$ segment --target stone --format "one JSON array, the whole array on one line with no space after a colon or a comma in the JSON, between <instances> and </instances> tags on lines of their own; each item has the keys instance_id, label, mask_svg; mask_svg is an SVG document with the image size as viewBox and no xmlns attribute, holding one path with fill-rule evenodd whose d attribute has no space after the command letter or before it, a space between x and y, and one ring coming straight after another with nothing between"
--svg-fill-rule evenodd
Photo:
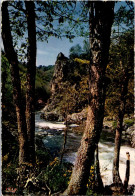
<instances>
[{"instance_id":1,"label":"stone","mask_svg":"<svg viewBox=\"0 0 135 196\"><path fill-rule=\"evenodd\" d=\"M44 119L48 121L58 121L59 116L57 116L59 115L53 112L45 112L44 115Z\"/></svg>"},{"instance_id":2,"label":"stone","mask_svg":"<svg viewBox=\"0 0 135 196\"><path fill-rule=\"evenodd\" d=\"M87 116L87 109L83 109L80 113L74 113L70 115L67 116L67 120L68 124L80 124L84 121L86 120Z\"/></svg>"},{"instance_id":3,"label":"stone","mask_svg":"<svg viewBox=\"0 0 135 196\"><path fill-rule=\"evenodd\" d=\"M55 64L54 72L51 85L51 92L52 94L47 104L42 111L43 112L42 117L43 118L50 121L57 121L61 122L64 121L64 115L61 108L62 107L62 103L60 106L60 104L62 100L61 94L63 93L63 88L64 88L66 92L66 88L70 88L70 86L75 85L77 81L72 81L73 84L71 84L71 75L73 75L77 63L72 60L68 59L62 52L58 54Z\"/></svg>"}]
</instances>

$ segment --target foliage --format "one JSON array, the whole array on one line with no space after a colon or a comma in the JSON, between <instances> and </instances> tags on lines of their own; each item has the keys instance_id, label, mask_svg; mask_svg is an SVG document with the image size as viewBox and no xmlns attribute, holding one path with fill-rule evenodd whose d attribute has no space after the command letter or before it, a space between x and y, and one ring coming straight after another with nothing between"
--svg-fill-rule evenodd
<instances>
[{"instance_id":1,"label":"foliage","mask_svg":"<svg viewBox=\"0 0 135 196\"><path fill-rule=\"evenodd\" d=\"M125 119L124 122L124 124L128 126L129 127L133 125L134 123L134 119Z\"/></svg>"},{"instance_id":2,"label":"foliage","mask_svg":"<svg viewBox=\"0 0 135 196\"><path fill-rule=\"evenodd\" d=\"M89 60L90 58L90 50L89 41L85 39L83 42L83 46L82 48L79 44L75 44L77 45L71 47L69 51L69 58L73 59L78 58L85 59Z\"/></svg>"},{"instance_id":3,"label":"foliage","mask_svg":"<svg viewBox=\"0 0 135 196\"><path fill-rule=\"evenodd\" d=\"M51 192L52 193L60 191L60 192L64 191L68 184L69 179L71 174L71 166L67 164L60 165L60 161L59 161L58 157L55 157L53 161L49 163L49 164L45 170L42 170L41 174L38 175L37 179L44 184L45 184L50 188Z\"/></svg>"},{"instance_id":4,"label":"foliage","mask_svg":"<svg viewBox=\"0 0 135 196\"><path fill-rule=\"evenodd\" d=\"M128 86L128 91L126 105L126 113L133 113L133 87L133 80L134 76L133 71L133 45L133 32L132 30L124 33L119 37L119 41L118 43L114 43L112 42L110 50L110 61L107 67L106 74L107 78L109 78L109 83L107 87L107 96L105 105L107 114L111 114L112 116L116 116L118 113L119 108L120 104L121 90L126 73L129 79Z\"/></svg>"},{"instance_id":5,"label":"foliage","mask_svg":"<svg viewBox=\"0 0 135 196\"><path fill-rule=\"evenodd\" d=\"M10 70L10 66L7 59L4 54L4 52L1 57L1 64L2 80L2 107L4 108L6 107L5 104L10 104L12 101L12 93L13 91L11 77Z\"/></svg>"},{"instance_id":6,"label":"foliage","mask_svg":"<svg viewBox=\"0 0 135 196\"><path fill-rule=\"evenodd\" d=\"M112 122L112 126L114 130L116 129L117 125L117 121L116 120Z\"/></svg>"},{"instance_id":7,"label":"foliage","mask_svg":"<svg viewBox=\"0 0 135 196\"><path fill-rule=\"evenodd\" d=\"M79 44L75 44L77 45L71 47L69 51L70 55L68 56L72 59L74 59L76 56L76 58L80 56L82 52L82 49L80 45Z\"/></svg>"},{"instance_id":8,"label":"foliage","mask_svg":"<svg viewBox=\"0 0 135 196\"><path fill-rule=\"evenodd\" d=\"M87 3L83 3L72 1L39 1L35 1L34 4L35 4L36 22L36 28L37 40L41 41L45 41L47 42L49 38L53 36L59 38L65 37L71 40L75 37L75 36L77 32L78 36L83 36L88 34L87 30L88 28L87 19L86 21L88 11L87 7ZM27 32L27 25L25 15L26 10L25 9L24 1L10 1L9 4L9 13L12 32L14 45L16 47L19 59L19 60L23 62L27 60L26 50L28 41L26 36ZM21 38L21 42L17 41Z\"/></svg>"},{"instance_id":9,"label":"foliage","mask_svg":"<svg viewBox=\"0 0 135 196\"><path fill-rule=\"evenodd\" d=\"M92 165L90 169L90 175L88 180L87 189L86 195L92 195L97 196L98 195L96 189L94 188L96 188L95 173L95 165ZM100 192L100 190L97 191Z\"/></svg>"},{"instance_id":10,"label":"foliage","mask_svg":"<svg viewBox=\"0 0 135 196\"><path fill-rule=\"evenodd\" d=\"M17 162L15 162L7 164L7 166L3 167L2 172L2 179L3 179L2 181L3 193L7 190L5 189L9 187L16 188L17 186L17 179L18 175L16 170L17 170L18 165Z\"/></svg>"},{"instance_id":11,"label":"foliage","mask_svg":"<svg viewBox=\"0 0 135 196\"><path fill-rule=\"evenodd\" d=\"M133 31L125 28L125 33L117 37L117 41L112 41L110 52L110 61L107 67L107 71L106 75L109 79L110 82L107 88L106 110L106 114L116 115L119 107L119 99L121 90L121 86L123 78L123 69L128 69L128 73L130 76L127 99L126 112L133 112L133 89L134 85L133 78ZM13 135L16 129L16 119L12 96L12 87L8 61L4 55L2 55L2 108L3 112L2 119L2 126L3 132L2 136L3 150L3 175L2 173L3 180L3 190L8 186L16 187L17 180L18 154L18 143ZM76 6L76 2L71 2L43 1L38 1L36 5L37 29L38 39L47 41L50 36L61 37L61 32L65 32L64 36L71 39L74 38L74 33L70 31L68 27L62 28L62 25L68 18L71 30L75 23L81 30L80 21L81 23L81 18L86 18L87 14L86 2L81 2L82 10L80 17L74 19L72 13ZM90 62L83 59L89 59L89 45L86 41L82 49L79 44L71 48L70 57L73 58L78 57L74 60L76 63L74 70L68 77L71 81L63 83L62 91L58 96L60 101L57 106L64 113L69 112L78 111L87 105L88 101L87 99L89 91L88 90L88 73L87 66ZM36 154L37 158L37 166L38 178L43 184L46 183L50 188L54 192L65 190L69 181L71 173L71 166L59 164L59 160L56 158L52 161L52 159L48 152L37 148ZM10 2L11 7L9 8L12 31L14 39L14 46L19 46L18 53L21 60L24 60L23 54L25 54L26 50L27 39L25 37L26 26L25 17L25 12L23 2L19 1ZM36 102L40 99L46 102L50 95L50 82L52 78L54 66L42 67L37 68L36 85ZM131 30L132 20L133 14L128 10L126 11L122 6L115 17L117 26L121 21L122 17L126 16L124 23L128 24ZM26 84L26 69L25 64L19 64L21 81L22 85L21 87L25 92ZM92 169L91 169L88 187L88 196L94 192L90 192L94 181ZM133 120L125 120L125 124L129 126L133 125ZM17 43L18 37L22 37L22 42L20 46ZM58 27L56 28L54 21L57 16L58 22ZM113 127L116 127L116 120L113 124ZM84 29L78 33L83 34L83 30L86 28L81 28ZM46 169L40 173L42 168ZM43 24L42 29L40 22ZM69 11L69 7L73 8Z\"/></svg>"},{"instance_id":12,"label":"foliage","mask_svg":"<svg viewBox=\"0 0 135 196\"><path fill-rule=\"evenodd\" d=\"M87 189L92 189L93 190L94 189L95 177L95 167L93 164L90 169L90 174L87 186L89 188Z\"/></svg>"},{"instance_id":13,"label":"foliage","mask_svg":"<svg viewBox=\"0 0 135 196\"><path fill-rule=\"evenodd\" d=\"M134 5L132 1L129 2L125 2L127 3L125 5L121 5L117 11L116 10L114 21L114 26L117 27L118 31L117 33L115 29L113 33L120 34L126 31L131 28L132 29L134 25Z\"/></svg>"},{"instance_id":14,"label":"foliage","mask_svg":"<svg viewBox=\"0 0 135 196\"><path fill-rule=\"evenodd\" d=\"M40 105L38 102L38 100L41 100L44 104L43 103L42 108L49 98L51 94L51 85L50 85L52 78L54 70L54 66L49 66L47 67L41 67L43 68L39 67L37 68L36 77L35 86L36 90L35 88L36 105L36 108L39 110L41 106Z\"/></svg>"},{"instance_id":15,"label":"foliage","mask_svg":"<svg viewBox=\"0 0 135 196\"><path fill-rule=\"evenodd\" d=\"M9 127L5 127L5 122L3 122L2 127L3 134L2 135L2 147L3 145L2 152L2 182L3 192L7 190L5 189L9 187L16 188L17 184L17 180L18 174L17 175L18 161L18 150L19 152L18 146L18 142L14 136L10 133L9 128ZM13 127L12 126L12 120L10 123L10 127Z\"/></svg>"},{"instance_id":16,"label":"foliage","mask_svg":"<svg viewBox=\"0 0 135 196\"><path fill-rule=\"evenodd\" d=\"M41 100L45 103L48 99L50 96L51 91L50 93L51 88L50 84L54 70L54 66L47 66L49 67L41 68L41 67L39 68L37 67L36 77L35 86L36 107L36 108L39 109L40 109L38 102L39 98ZM6 59L5 55L2 55L2 93L3 91L2 99L3 115L5 110L6 111L9 113L8 111L10 107L10 112L14 111L13 98L12 93L12 84L9 65L7 58ZM26 82L26 65L21 63L19 63L19 71L21 82L21 88L23 93L22 94L25 103ZM15 113L14 115L11 116L15 116ZM6 117L7 113L5 116ZM12 107L12 111L11 109Z\"/></svg>"}]
</instances>

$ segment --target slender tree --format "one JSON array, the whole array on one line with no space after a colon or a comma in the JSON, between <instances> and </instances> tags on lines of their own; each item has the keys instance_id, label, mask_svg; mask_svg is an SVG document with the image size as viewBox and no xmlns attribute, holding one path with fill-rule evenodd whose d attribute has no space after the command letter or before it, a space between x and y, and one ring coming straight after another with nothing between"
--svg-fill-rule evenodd
<instances>
[{"instance_id":1,"label":"slender tree","mask_svg":"<svg viewBox=\"0 0 135 196\"><path fill-rule=\"evenodd\" d=\"M22 94L20 77L19 73L18 58L17 53L14 48L13 44L13 40L11 32L8 9L8 2L7 1L2 3L2 35L5 52L7 57L10 64L13 88L13 97L16 110L17 121L18 129L19 153L19 175L20 183L22 186L24 181L24 177L26 174L26 168L31 165L35 163L35 140L34 142L35 136L35 109L34 105L35 105L34 101L35 91L36 57L36 34L35 21L34 2L25 2L26 4L26 15L28 27L28 57L27 62L28 60L27 67L27 87L26 104L25 106Z\"/></svg>"},{"instance_id":2,"label":"slender tree","mask_svg":"<svg viewBox=\"0 0 135 196\"><path fill-rule=\"evenodd\" d=\"M26 115L27 131L29 147L29 158L32 164L33 163L34 165L35 161L35 120L35 85L36 67L36 32L35 17L34 2L30 1L25 1L26 11L27 22L28 30L28 46L27 65L27 78L26 97Z\"/></svg>"},{"instance_id":3,"label":"slender tree","mask_svg":"<svg viewBox=\"0 0 135 196\"><path fill-rule=\"evenodd\" d=\"M88 181L90 167L93 159L96 146L99 141L100 135L102 128L104 113L105 91L105 72L108 60L109 49L110 41L111 27L113 22L114 8L114 2L89 2L88 7L89 5L89 17L90 43L91 57L90 61L89 74L89 101L87 121L85 130L81 141L81 145L78 152L74 167L69 185L67 189L64 193L66 195L74 195L78 194L81 195L86 193L86 185Z\"/></svg>"},{"instance_id":4,"label":"slender tree","mask_svg":"<svg viewBox=\"0 0 135 196\"><path fill-rule=\"evenodd\" d=\"M23 106L21 90L21 86L19 72L17 55L14 49L13 44L10 26L8 10L8 1L6 1L2 3L2 36L5 52L7 57L10 64L11 73L13 86L13 98L16 110L17 121L18 129L19 150L19 165L20 165L28 161L28 152L27 135L27 131L25 117L25 111Z\"/></svg>"},{"instance_id":5,"label":"slender tree","mask_svg":"<svg viewBox=\"0 0 135 196\"><path fill-rule=\"evenodd\" d=\"M119 38L119 42L117 46L115 48L115 55L117 59L120 62L117 62L117 71L119 68L119 73L120 75L118 79L117 77L117 84L119 87L119 89L117 89L117 94L119 91L119 95L117 95L117 98L115 98L118 103L117 102L118 107L116 115L117 124L115 136L115 146L114 151L113 170L113 182L116 184L122 183L120 178L119 171L119 158L120 152L121 140L123 128L123 121L125 113L126 103L127 100L128 88L129 81L132 77L133 79L133 31L132 31L124 33L125 34L120 37Z\"/></svg>"},{"instance_id":6,"label":"slender tree","mask_svg":"<svg viewBox=\"0 0 135 196\"><path fill-rule=\"evenodd\" d=\"M117 124L115 136L114 161L113 159L113 182L117 185L122 184L122 182L119 173L119 161L120 151L121 141L123 126L123 119L124 119L126 103L128 90L128 84L131 77L132 79L133 71L133 28L134 12L133 3L131 2L127 2L128 9L124 8L126 7L121 6L115 15L115 22L118 27L118 32L116 32L115 39L116 39L115 43L112 44L114 48L113 51L113 55L115 55L114 62L112 61L115 65L115 70L119 70L119 79L118 76L113 76L118 78L116 79L117 83L115 85L119 86L119 89L115 88L117 89L117 97L115 98L117 103L117 108L116 116ZM124 21L122 17L122 15L124 15ZM119 91L119 96L118 94Z\"/></svg>"},{"instance_id":7,"label":"slender tree","mask_svg":"<svg viewBox=\"0 0 135 196\"><path fill-rule=\"evenodd\" d=\"M115 145L114 152L113 169L113 182L117 184L122 183L121 178L120 180L119 169L119 163L120 151L121 141L123 126L123 120L125 112L126 97L127 93L128 85L128 81L129 79L127 70L124 70L123 79L123 81L121 87L121 92L120 101L119 110L117 118L117 124L115 136Z\"/></svg>"}]
</instances>

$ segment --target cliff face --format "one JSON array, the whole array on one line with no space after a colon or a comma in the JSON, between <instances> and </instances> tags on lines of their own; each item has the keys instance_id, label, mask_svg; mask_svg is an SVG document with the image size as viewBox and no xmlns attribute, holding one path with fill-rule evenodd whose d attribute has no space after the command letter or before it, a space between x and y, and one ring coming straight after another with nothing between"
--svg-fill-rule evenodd
<instances>
[{"instance_id":1,"label":"cliff face","mask_svg":"<svg viewBox=\"0 0 135 196\"><path fill-rule=\"evenodd\" d=\"M68 73L71 72L71 66L72 62L66 57L65 57L63 53L59 53L57 57L57 59L55 63L55 68L53 76L51 89L52 93L52 95L53 95L59 91L61 89L62 83L66 81L68 76Z\"/></svg>"},{"instance_id":2,"label":"cliff face","mask_svg":"<svg viewBox=\"0 0 135 196\"><path fill-rule=\"evenodd\" d=\"M56 121L63 121L66 115L70 113L78 112L78 108L84 109L80 107L83 106L84 103L81 102L87 102L87 97L82 101L83 98L78 97L83 95L79 93L83 90L80 84L82 81L83 75L85 75L85 79L83 81L86 79L87 74L86 64L81 65L77 62L71 60L66 57L65 57L63 53L59 53L56 60L55 65L54 72L51 85L51 90L52 94L50 99L49 99L47 104L43 110L43 114L42 116L45 120ZM83 93L85 94L85 90L87 85L83 84L84 89Z\"/></svg>"}]
</instances>

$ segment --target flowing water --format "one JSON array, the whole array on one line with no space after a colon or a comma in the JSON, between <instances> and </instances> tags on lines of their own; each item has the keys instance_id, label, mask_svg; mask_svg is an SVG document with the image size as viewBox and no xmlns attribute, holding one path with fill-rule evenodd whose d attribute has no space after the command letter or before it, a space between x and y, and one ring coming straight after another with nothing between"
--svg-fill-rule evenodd
<instances>
[{"instance_id":1,"label":"flowing water","mask_svg":"<svg viewBox=\"0 0 135 196\"><path fill-rule=\"evenodd\" d=\"M63 123L51 122L44 121L43 119L40 119L40 113L36 113L36 133L43 136L43 140L44 144L50 151L52 154L56 155L60 154L61 149L62 151L64 140L64 130L65 126ZM113 163L114 143L114 136L111 131L107 132L103 130L99 144L99 152L100 170L102 178L104 185L108 185L112 183L112 169ZM122 143L120 153L120 168L119 170L122 181L124 181L126 169L126 152L130 152L130 176L129 183L130 185L134 184L135 186L135 149L131 147L126 143ZM82 135L72 132L72 128L68 133L67 136L66 151L63 158L64 161L74 164L77 155L77 151L80 145L80 143ZM75 126L77 125L73 125L71 126Z\"/></svg>"}]
</instances>

